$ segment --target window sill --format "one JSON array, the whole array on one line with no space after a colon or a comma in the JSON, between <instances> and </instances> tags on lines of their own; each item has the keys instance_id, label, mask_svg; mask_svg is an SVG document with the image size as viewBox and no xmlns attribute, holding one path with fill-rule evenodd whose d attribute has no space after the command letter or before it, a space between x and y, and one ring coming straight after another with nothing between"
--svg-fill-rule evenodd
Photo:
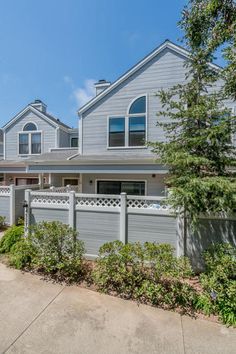
<instances>
[{"instance_id":1,"label":"window sill","mask_svg":"<svg viewBox=\"0 0 236 354\"><path fill-rule=\"evenodd\" d=\"M129 149L127 150L132 149L146 149L149 147L145 146L124 146L120 147L107 147L107 150L122 150Z\"/></svg>"},{"instance_id":2,"label":"window sill","mask_svg":"<svg viewBox=\"0 0 236 354\"><path fill-rule=\"evenodd\" d=\"M38 156L42 154L43 153L38 153L40 154L18 154L18 157L25 157L34 156Z\"/></svg>"}]
</instances>

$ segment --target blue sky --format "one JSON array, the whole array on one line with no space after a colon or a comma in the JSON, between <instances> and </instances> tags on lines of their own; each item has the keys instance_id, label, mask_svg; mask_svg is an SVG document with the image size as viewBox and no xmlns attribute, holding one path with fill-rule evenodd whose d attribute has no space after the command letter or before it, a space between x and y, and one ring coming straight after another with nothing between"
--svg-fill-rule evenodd
<instances>
[{"instance_id":1,"label":"blue sky","mask_svg":"<svg viewBox=\"0 0 236 354\"><path fill-rule=\"evenodd\" d=\"M76 112L80 105L93 95L93 82L99 79L105 79L113 81L167 38L175 42L182 36L177 24L181 11L186 1L178 0L147 0L142 2L134 0L0 0L0 126L4 124L29 103L36 99L42 99L48 106L48 111L70 125L77 126L77 119Z\"/></svg>"}]
</instances>

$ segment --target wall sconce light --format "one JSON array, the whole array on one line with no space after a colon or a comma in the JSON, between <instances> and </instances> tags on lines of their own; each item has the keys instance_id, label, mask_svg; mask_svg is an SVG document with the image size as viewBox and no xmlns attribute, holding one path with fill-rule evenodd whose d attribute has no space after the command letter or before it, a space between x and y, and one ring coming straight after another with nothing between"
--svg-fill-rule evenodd
<instances>
[{"instance_id":1,"label":"wall sconce light","mask_svg":"<svg viewBox=\"0 0 236 354\"><path fill-rule=\"evenodd\" d=\"M89 185L92 185L93 184L93 180L89 180Z\"/></svg>"},{"instance_id":2,"label":"wall sconce light","mask_svg":"<svg viewBox=\"0 0 236 354\"><path fill-rule=\"evenodd\" d=\"M156 174L152 174L152 178L155 178L156 176Z\"/></svg>"}]
</instances>

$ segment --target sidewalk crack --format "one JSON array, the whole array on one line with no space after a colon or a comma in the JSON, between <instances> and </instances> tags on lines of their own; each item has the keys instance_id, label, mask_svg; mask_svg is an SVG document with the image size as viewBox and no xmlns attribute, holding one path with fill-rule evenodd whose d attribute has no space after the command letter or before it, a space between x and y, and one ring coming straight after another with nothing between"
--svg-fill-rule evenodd
<instances>
[{"instance_id":1,"label":"sidewalk crack","mask_svg":"<svg viewBox=\"0 0 236 354\"><path fill-rule=\"evenodd\" d=\"M183 346L184 354L186 354L185 344L184 331L183 325L182 316L180 316L181 322L182 336Z\"/></svg>"},{"instance_id":2,"label":"sidewalk crack","mask_svg":"<svg viewBox=\"0 0 236 354\"><path fill-rule=\"evenodd\" d=\"M35 317L33 319L26 327L15 339L2 353L3 354L7 353L7 352L18 340L30 327L45 311L55 300L62 292L65 288L65 285L52 299Z\"/></svg>"}]
</instances>

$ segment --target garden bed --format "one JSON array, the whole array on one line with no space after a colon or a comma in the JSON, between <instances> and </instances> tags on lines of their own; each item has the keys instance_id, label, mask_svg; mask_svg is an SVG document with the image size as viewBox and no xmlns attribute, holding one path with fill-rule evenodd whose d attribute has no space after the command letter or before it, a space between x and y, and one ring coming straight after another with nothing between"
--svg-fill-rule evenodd
<instances>
[{"instance_id":1,"label":"garden bed","mask_svg":"<svg viewBox=\"0 0 236 354\"><path fill-rule=\"evenodd\" d=\"M116 241L105 244L100 248L99 256L96 261L89 261L83 258L85 252L83 242L79 240L76 233L66 225L56 222L45 222L34 226L27 239L23 237L23 226L9 228L0 242L0 251L5 255L3 261L9 265L19 269L40 275L47 280L69 284L74 284L97 291L122 298L196 317L208 318L213 321L220 321L229 326L236 326L236 249L228 244L219 244L204 254L206 270L198 276L194 274L189 259L185 257L175 257L172 247L166 244L146 243L142 245L138 243L124 245L121 241Z\"/></svg>"}]
</instances>

